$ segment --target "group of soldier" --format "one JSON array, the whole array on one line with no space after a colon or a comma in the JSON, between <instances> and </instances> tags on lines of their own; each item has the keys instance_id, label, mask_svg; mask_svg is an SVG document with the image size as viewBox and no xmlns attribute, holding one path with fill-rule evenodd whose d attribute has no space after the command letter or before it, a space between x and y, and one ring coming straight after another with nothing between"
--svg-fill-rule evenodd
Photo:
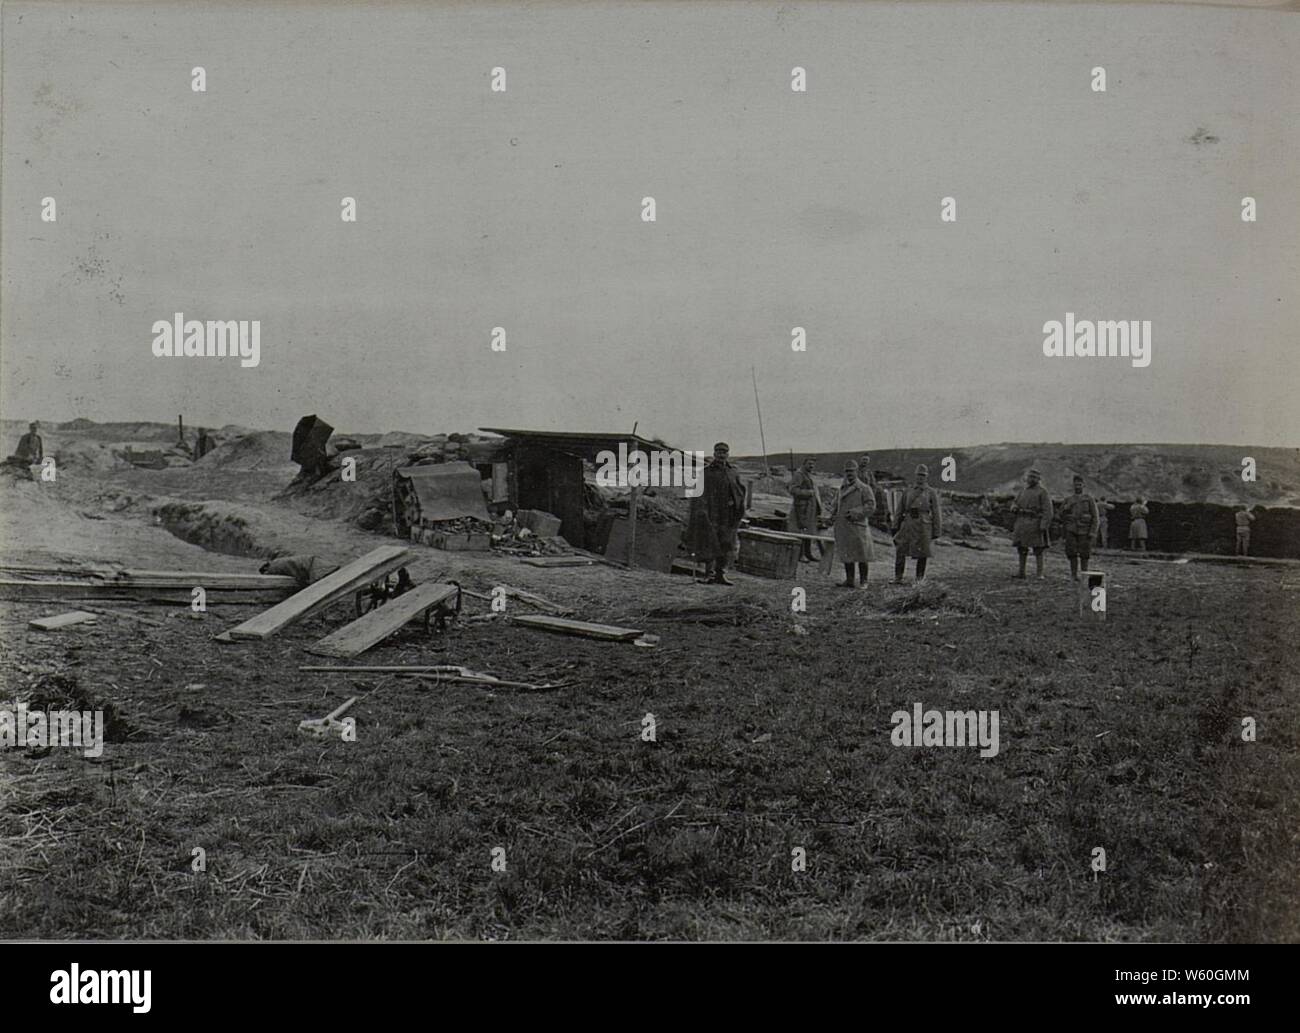
<instances>
[{"instance_id":1,"label":"group of soldier","mask_svg":"<svg viewBox=\"0 0 1300 1033\"><path fill-rule=\"evenodd\" d=\"M895 546L893 584L903 584L908 559L914 559L916 582L924 580L933 541L943 534L943 514L939 494L928 482L929 468L921 463L894 508L872 474L868 456L859 461L847 460L833 507L825 514L815 479L816 461L808 457L792 475L789 487L793 502L790 524L802 538L802 561L815 562L811 547L819 538L823 516L833 532L833 555L844 567L843 587L865 586L876 552L869 526L878 514L885 518ZM1050 546L1054 521L1058 521L1073 581L1088 571L1094 545L1108 546L1108 515L1115 505L1087 493L1083 476L1072 477L1072 493L1056 508L1038 470L1030 469L1012 504L1012 540L1018 554L1017 579L1027 579L1028 554L1034 553L1036 578L1045 579L1045 555ZM685 542L689 551L705 562L707 581L729 585L725 572L737 553L739 528L746 512L746 488L729 456L729 446L719 441L704 472L702 495L693 502ZM1149 535L1147 521L1150 512L1144 497L1130 505L1129 548L1145 551ZM1235 514L1238 554L1248 554L1251 516L1243 507Z\"/></svg>"}]
</instances>

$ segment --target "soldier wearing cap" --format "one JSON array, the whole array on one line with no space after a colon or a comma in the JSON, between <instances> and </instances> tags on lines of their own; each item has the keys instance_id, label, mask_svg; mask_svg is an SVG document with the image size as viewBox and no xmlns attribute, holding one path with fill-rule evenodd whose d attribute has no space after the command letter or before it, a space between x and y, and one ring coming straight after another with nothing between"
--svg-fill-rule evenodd
<instances>
[{"instance_id":1,"label":"soldier wearing cap","mask_svg":"<svg viewBox=\"0 0 1300 1033\"><path fill-rule=\"evenodd\" d=\"M1046 489L1040 484L1041 474L1037 469L1030 469L1026 476L1027 485L1017 496L1011 508L1016 517L1013 532L1013 541L1019 555L1018 579L1025 579L1028 551L1032 549L1035 555L1037 578L1044 579L1044 554L1049 545L1048 530L1052 522L1053 510L1051 499Z\"/></svg>"},{"instance_id":2,"label":"soldier wearing cap","mask_svg":"<svg viewBox=\"0 0 1300 1033\"><path fill-rule=\"evenodd\" d=\"M1107 547L1109 538L1108 531L1108 513L1115 509L1114 504L1108 502L1105 496L1100 496L1097 501L1099 516L1099 523L1097 535L1097 545L1101 548Z\"/></svg>"},{"instance_id":3,"label":"soldier wearing cap","mask_svg":"<svg viewBox=\"0 0 1300 1033\"><path fill-rule=\"evenodd\" d=\"M931 555L931 541L942 534L942 514L938 493L928 485L928 467L923 463L916 467L914 484L906 489L897 513L894 535L896 549L894 584L901 584L909 556L916 559L916 578L918 582L924 579L928 560Z\"/></svg>"},{"instance_id":4,"label":"soldier wearing cap","mask_svg":"<svg viewBox=\"0 0 1300 1033\"><path fill-rule=\"evenodd\" d=\"M713 458L704 470L702 495L692 500L686 542L688 550L706 563L706 575L712 583L728 585L734 584L725 577L725 568L737 552L737 533L745 512L746 489L736 469L729 461L729 445L720 442L715 444Z\"/></svg>"},{"instance_id":5,"label":"soldier wearing cap","mask_svg":"<svg viewBox=\"0 0 1300 1033\"><path fill-rule=\"evenodd\" d=\"M803 461L802 467L793 474L790 487L790 491L794 501L792 506L791 519L797 531L807 535L816 535L818 531L818 520L821 514L821 506L813 474L816 464L815 458L809 457ZM815 561L811 551L812 542L805 538L802 542L802 559L811 562Z\"/></svg>"},{"instance_id":6,"label":"soldier wearing cap","mask_svg":"<svg viewBox=\"0 0 1300 1033\"><path fill-rule=\"evenodd\" d=\"M1087 572L1092 545L1100 520L1098 505L1094 499L1083 491L1084 477L1075 474L1072 481L1073 493L1063 501L1060 512L1066 555L1069 560L1072 580L1078 581L1080 567Z\"/></svg>"},{"instance_id":7,"label":"soldier wearing cap","mask_svg":"<svg viewBox=\"0 0 1300 1033\"><path fill-rule=\"evenodd\" d=\"M1145 551L1147 547L1148 529L1146 518L1150 513L1149 509L1144 498L1140 497L1137 501L1130 506L1130 518L1129 537L1130 549Z\"/></svg>"},{"instance_id":8,"label":"soldier wearing cap","mask_svg":"<svg viewBox=\"0 0 1300 1033\"><path fill-rule=\"evenodd\" d=\"M1245 556L1249 555L1250 534L1251 530L1250 526L1257 518L1244 506L1240 506L1234 515L1236 530L1236 545L1235 554Z\"/></svg>"},{"instance_id":9,"label":"soldier wearing cap","mask_svg":"<svg viewBox=\"0 0 1300 1033\"><path fill-rule=\"evenodd\" d=\"M875 508L875 498L870 486L859 478L859 465L850 460L845 463L843 481L838 494L833 519L836 555L845 568L845 580L841 587L855 587L854 568L856 564L862 587L867 585L870 561L874 558L873 544L869 527L869 519Z\"/></svg>"}]
</instances>

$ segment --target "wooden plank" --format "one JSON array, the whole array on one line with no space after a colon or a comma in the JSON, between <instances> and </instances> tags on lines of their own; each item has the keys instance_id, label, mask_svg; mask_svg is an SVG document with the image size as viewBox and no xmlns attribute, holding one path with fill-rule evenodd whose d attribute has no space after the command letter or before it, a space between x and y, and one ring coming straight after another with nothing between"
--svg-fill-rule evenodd
<instances>
[{"instance_id":1,"label":"wooden plank","mask_svg":"<svg viewBox=\"0 0 1300 1033\"><path fill-rule=\"evenodd\" d=\"M279 604L230 630L231 637L238 639L262 639L277 633L290 624L303 619L340 600L405 565L411 556L410 550L400 546L381 546L298 592Z\"/></svg>"},{"instance_id":2,"label":"wooden plank","mask_svg":"<svg viewBox=\"0 0 1300 1033\"><path fill-rule=\"evenodd\" d=\"M97 621L97 616L93 613L82 611L74 611L63 614L31 620L28 626L42 630L55 630L73 625Z\"/></svg>"},{"instance_id":3,"label":"wooden plank","mask_svg":"<svg viewBox=\"0 0 1300 1033\"><path fill-rule=\"evenodd\" d=\"M166 627L164 622L150 619L128 611L112 610L95 607L84 606L83 609L96 614L107 616L118 617L155 627Z\"/></svg>"},{"instance_id":4,"label":"wooden plank","mask_svg":"<svg viewBox=\"0 0 1300 1033\"><path fill-rule=\"evenodd\" d=\"M192 587L161 587L69 581L29 581L0 579L0 600L10 601L87 600L123 600L127 601L190 604ZM284 600L292 594L293 588L254 591L211 588L204 586L209 604L239 605L244 604L264 605Z\"/></svg>"},{"instance_id":5,"label":"wooden plank","mask_svg":"<svg viewBox=\"0 0 1300 1033\"><path fill-rule=\"evenodd\" d=\"M504 591L506 596L529 604L559 616L563 616L573 612L571 608L565 607L537 594L509 585L499 585Z\"/></svg>"},{"instance_id":6,"label":"wooden plank","mask_svg":"<svg viewBox=\"0 0 1300 1033\"><path fill-rule=\"evenodd\" d=\"M627 640L639 637L643 632L638 629L592 623L546 615L519 615L511 618L513 623L563 633L608 640Z\"/></svg>"},{"instance_id":7,"label":"wooden plank","mask_svg":"<svg viewBox=\"0 0 1300 1033\"><path fill-rule=\"evenodd\" d=\"M540 567L571 567L592 565L596 561L585 557L575 556L539 556L535 557L522 557L521 562L530 565Z\"/></svg>"},{"instance_id":8,"label":"wooden plank","mask_svg":"<svg viewBox=\"0 0 1300 1033\"><path fill-rule=\"evenodd\" d=\"M308 647L307 651L313 654L344 658L355 657L384 639L431 607L455 596L458 590L456 586L431 582L427 582L388 601Z\"/></svg>"},{"instance_id":9,"label":"wooden plank","mask_svg":"<svg viewBox=\"0 0 1300 1033\"><path fill-rule=\"evenodd\" d=\"M134 570L89 566L85 567L56 567L0 565L0 575L13 579L56 581L73 581L82 580L126 586L157 587L190 587L201 585L207 590L278 590L296 591L298 587L296 580L288 576L247 573Z\"/></svg>"}]
</instances>

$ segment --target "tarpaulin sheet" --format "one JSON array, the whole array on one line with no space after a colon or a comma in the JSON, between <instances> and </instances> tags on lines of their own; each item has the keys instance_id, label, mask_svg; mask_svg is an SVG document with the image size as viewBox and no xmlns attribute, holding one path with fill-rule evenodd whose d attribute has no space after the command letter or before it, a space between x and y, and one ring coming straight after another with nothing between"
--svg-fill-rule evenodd
<instances>
[{"instance_id":1,"label":"tarpaulin sheet","mask_svg":"<svg viewBox=\"0 0 1300 1033\"><path fill-rule=\"evenodd\" d=\"M394 476L408 480L420 505L420 518L425 521L441 521L469 517L490 520L480 485L482 477L471 464L458 463L431 464L397 469Z\"/></svg>"}]
</instances>

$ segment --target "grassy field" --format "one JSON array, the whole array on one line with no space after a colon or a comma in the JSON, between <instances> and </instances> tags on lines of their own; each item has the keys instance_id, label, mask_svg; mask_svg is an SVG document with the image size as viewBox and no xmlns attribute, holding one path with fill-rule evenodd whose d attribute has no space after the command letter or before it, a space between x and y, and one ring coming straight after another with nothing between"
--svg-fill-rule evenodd
<instances>
[{"instance_id":1,"label":"grassy field","mask_svg":"<svg viewBox=\"0 0 1300 1033\"><path fill-rule=\"evenodd\" d=\"M943 549L927 592L876 583L864 593L810 583L807 614L789 613L790 584L749 579L733 590L692 585L687 579L595 569L557 576L544 590L593 619L628 619L663 637L657 649L568 638L494 622L470 625L433 641L412 630L366 654L366 663L456 663L530 681L568 680L546 694L422 683L385 676L300 674L305 645L346 618L332 611L263 643L221 647L209 637L244 614L170 615L161 630L110 619L54 636L25 629L48 606L0 604L3 695L35 705L111 708L110 744L97 761L64 749L0 754L0 936L259 938L695 938L1292 941L1300 938L1300 760L1297 714L1297 572L1111 560L1110 621L1082 623L1058 555L1051 582L1010 582L1012 553ZM920 702L927 708L999 711L1001 752L983 760L976 749L891 746L891 714ZM310 741L295 726L356 693L357 742ZM1242 742L1242 717L1255 717L1259 741ZM1095 846L1106 849L1107 871L1090 870ZM646 713L655 715L656 742L641 738ZM806 851L807 871L792 871L793 848ZM194 872L193 849L205 850L206 871ZM504 848L505 871L491 867L495 847Z\"/></svg>"}]
</instances>

